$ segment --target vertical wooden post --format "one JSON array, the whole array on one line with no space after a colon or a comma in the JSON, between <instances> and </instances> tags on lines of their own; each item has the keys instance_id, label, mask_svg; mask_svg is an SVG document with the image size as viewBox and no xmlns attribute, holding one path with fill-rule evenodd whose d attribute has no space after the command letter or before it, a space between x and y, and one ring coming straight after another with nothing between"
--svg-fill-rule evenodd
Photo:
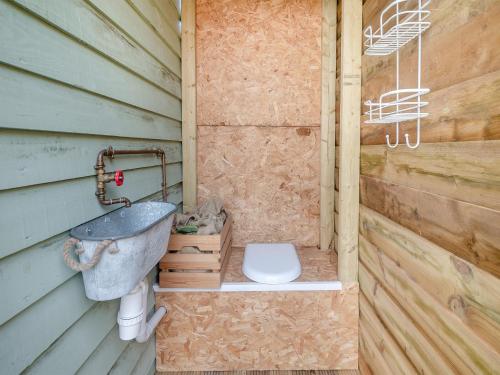
<instances>
[{"instance_id":1,"label":"vertical wooden post","mask_svg":"<svg viewBox=\"0 0 500 375\"><path fill-rule=\"evenodd\" d=\"M335 189L334 185L335 159L335 89L336 65L336 0L323 0L322 9L322 48L321 111L320 181L320 246L321 250L328 250L331 246L334 234L334 195Z\"/></svg>"},{"instance_id":2,"label":"vertical wooden post","mask_svg":"<svg viewBox=\"0 0 500 375\"><path fill-rule=\"evenodd\" d=\"M182 7L181 23L182 31L182 130L183 166L183 207L184 211L189 211L195 208L197 203L197 149L196 100L196 64L195 41L196 17L196 0L182 0Z\"/></svg>"},{"instance_id":3,"label":"vertical wooden post","mask_svg":"<svg viewBox=\"0 0 500 375\"><path fill-rule=\"evenodd\" d=\"M342 1L341 43L340 116L339 191L339 203L338 242L338 266L339 280L345 282L357 280L358 268L358 241L359 219L359 180L360 138L361 68L362 0Z\"/></svg>"}]
</instances>

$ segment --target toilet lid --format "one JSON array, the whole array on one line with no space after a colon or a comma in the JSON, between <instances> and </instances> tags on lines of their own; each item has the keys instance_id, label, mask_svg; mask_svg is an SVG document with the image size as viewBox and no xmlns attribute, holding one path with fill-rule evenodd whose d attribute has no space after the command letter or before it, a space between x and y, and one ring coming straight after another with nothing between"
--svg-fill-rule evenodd
<instances>
[{"instance_id":1,"label":"toilet lid","mask_svg":"<svg viewBox=\"0 0 500 375\"><path fill-rule=\"evenodd\" d=\"M278 284L287 283L294 280L300 276L301 272L301 267L299 259L293 244L285 243L273 243L261 244L258 243L254 244L248 244L245 249L243 264L242 269L244 275L250 279L259 283L270 284Z\"/></svg>"}]
</instances>

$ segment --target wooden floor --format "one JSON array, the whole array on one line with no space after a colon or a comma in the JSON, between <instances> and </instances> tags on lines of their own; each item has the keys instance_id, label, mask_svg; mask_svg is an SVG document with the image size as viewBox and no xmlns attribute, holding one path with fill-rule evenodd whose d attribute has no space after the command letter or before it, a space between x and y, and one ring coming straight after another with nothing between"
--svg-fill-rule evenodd
<instances>
[{"instance_id":1,"label":"wooden floor","mask_svg":"<svg viewBox=\"0 0 500 375\"><path fill-rule=\"evenodd\" d=\"M305 370L291 371L283 371L273 370L271 371L242 371L220 372L215 371L195 372L157 372L156 375L173 375L171 374L180 375L358 375L358 370L313 370L309 371Z\"/></svg>"}]
</instances>

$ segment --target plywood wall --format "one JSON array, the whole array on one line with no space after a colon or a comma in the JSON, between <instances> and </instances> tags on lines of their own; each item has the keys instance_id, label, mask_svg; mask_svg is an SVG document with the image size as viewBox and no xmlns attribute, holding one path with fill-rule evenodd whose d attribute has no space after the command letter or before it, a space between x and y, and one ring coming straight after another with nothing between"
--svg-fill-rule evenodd
<instances>
[{"instance_id":1,"label":"plywood wall","mask_svg":"<svg viewBox=\"0 0 500 375\"><path fill-rule=\"evenodd\" d=\"M234 242L237 247L253 241L291 241L298 245L315 246L319 244L319 172L321 84L321 0L252 1L248 0L197 0L196 19L198 156L198 197L202 200L212 196L220 196L234 216Z\"/></svg>"},{"instance_id":2,"label":"plywood wall","mask_svg":"<svg viewBox=\"0 0 500 375\"><path fill-rule=\"evenodd\" d=\"M422 145L414 151L402 146L390 151L384 144L387 127L362 125L360 211L360 349L364 362L374 374L398 373L453 374L491 374L500 372L500 108L500 2L493 0L472 0L466 1L432 0L431 28L423 35L423 86L432 90L428 96L430 116L422 123ZM363 99L374 98L394 85L394 57L363 56ZM402 82L410 85L415 75L416 42L412 42L401 50ZM374 22L388 1L367 0L364 5L364 26ZM404 143L403 134L408 131L414 140L415 124L404 125L400 141Z\"/></svg>"},{"instance_id":3,"label":"plywood wall","mask_svg":"<svg viewBox=\"0 0 500 375\"><path fill-rule=\"evenodd\" d=\"M357 367L358 347L358 284L346 286L340 291L318 291L296 292L292 291L270 292L204 292L158 293L157 304L166 306L169 312L158 329L157 348L157 370L162 371L226 371L232 375L243 370L306 370L353 369Z\"/></svg>"}]
</instances>

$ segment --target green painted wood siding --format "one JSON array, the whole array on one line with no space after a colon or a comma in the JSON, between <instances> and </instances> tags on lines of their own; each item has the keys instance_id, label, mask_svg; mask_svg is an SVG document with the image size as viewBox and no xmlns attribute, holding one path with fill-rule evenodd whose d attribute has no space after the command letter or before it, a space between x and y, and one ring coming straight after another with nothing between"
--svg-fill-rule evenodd
<instances>
[{"instance_id":1,"label":"green painted wood siding","mask_svg":"<svg viewBox=\"0 0 500 375\"><path fill-rule=\"evenodd\" d=\"M110 145L116 148L139 148L160 146L167 152L169 201L179 204L182 200L181 105L179 12L173 0L0 0L0 298L0 374L30 373L51 375L82 374L150 374L154 372L155 350L154 338L145 344L119 341L116 320L119 301L95 302L85 297L81 275L67 268L62 261L62 246L71 228L116 208L100 206L95 197L94 163L98 151ZM140 156L118 158L108 164L109 169L123 169L126 177L123 187L109 187L110 197L126 196L136 201L159 198L161 171L156 157ZM157 276L154 270L149 276L151 282ZM153 296L151 291L149 308L153 308Z\"/></svg>"}]
</instances>

